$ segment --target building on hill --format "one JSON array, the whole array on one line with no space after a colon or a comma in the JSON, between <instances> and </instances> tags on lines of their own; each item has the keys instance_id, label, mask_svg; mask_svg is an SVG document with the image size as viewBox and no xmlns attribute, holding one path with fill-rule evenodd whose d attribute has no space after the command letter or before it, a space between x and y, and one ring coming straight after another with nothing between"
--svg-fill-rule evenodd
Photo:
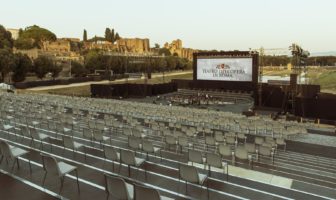
<instances>
[{"instance_id":1,"label":"building on hill","mask_svg":"<svg viewBox=\"0 0 336 200\"><path fill-rule=\"evenodd\" d=\"M35 48L26 50L20 49L15 49L14 47L13 52L16 53L20 53L26 55L32 60L33 60L40 56L47 56L51 57L55 60L60 61L78 61L80 62L84 60L83 55L82 57L79 53L71 51L68 52L64 51L63 52L59 51L46 51L42 49Z\"/></svg>"},{"instance_id":2,"label":"building on hill","mask_svg":"<svg viewBox=\"0 0 336 200\"><path fill-rule=\"evenodd\" d=\"M58 39L55 41L44 41L42 45L42 50L45 51L65 52L70 52L71 50L71 42L69 40L63 39Z\"/></svg>"},{"instance_id":3,"label":"building on hill","mask_svg":"<svg viewBox=\"0 0 336 200\"><path fill-rule=\"evenodd\" d=\"M59 38L62 40L67 40L71 42L78 42L79 44L80 40L79 38Z\"/></svg>"},{"instance_id":4,"label":"building on hill","mask_svg":"<svg viewBox=\"0 0 336 200\"><path fill-rule=\"evenodd\" d=\"M188 60L192 60L193 58L193 53L195 53L198 51L190 48L183 48L182 44L182 40L178 39L177 40L173 40L170 44L167 42L164 44L164 48L168 49L172 55L176 54L180 57L183 58L187 58Z\"/></svg>"},{"instance_id":5,"label":"building on hill","mask_svg":"<svg viewBox=\"0 0 336 200\"><path fill-rule=\"evenodd\" d=\"M19 29L13 29L10 28L6 30L9 31L11 33L12 37L12 39L17 40L19 36Z\"/></svg>"},{"instance_id":6,"label":"building on hill","mask_svg":"<svg viewBox=\"0 0 336 200\"><path fill-rule=\"evenodd\" d=\"M83 48L87 50L95 49L99 49L105 51L117 51L118 49L117 45L114 44L108 41L104 41L99 40L95 41L88 41L83 43Z\"/></svg>"},{"instance_id":7,"label":"building on hill","mask_svg":"<svg viewBox=\"0 0 336 200\"><path fill-rule=\"evenodd\" d=\"M117 40L117 42L118 52L131 53L145 53L150 52L150 50L149 39L145 38L146 39L134 38L124 38Z\"/></svg>"},{"instance_id":8,"label":"building on hill","mask_svg":"<svg viewBox=\"0 0 336 200\"><path fill-rule=\"evenodd\" d=\"M36 59L38 56L43 54L43 51L42 50L37 48L29 49L25 50L27 49L19 49L13 48L13 53L20 53L24 55L26 55L32 60Z\"/></svg>"}]
</instances>

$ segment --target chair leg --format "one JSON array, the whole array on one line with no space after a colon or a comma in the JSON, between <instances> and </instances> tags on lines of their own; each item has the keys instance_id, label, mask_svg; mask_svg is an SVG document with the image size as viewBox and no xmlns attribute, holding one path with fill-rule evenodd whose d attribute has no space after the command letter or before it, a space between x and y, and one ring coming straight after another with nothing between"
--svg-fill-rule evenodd
<instances>
[{"instance_id":1,"label":"chair leg","mask_svg":"<svg viewBox=\"0 0 336 200\"><path fill-rule=\"evenodd\" d=\"M19 158L16 158L17 166L18 170L20 167L19 162Z\"/></svg>"},{"instance_id":2,"label":"chair leg","mask_svg":"<svg viewBox=\"0 0 336 200\"><path fill-rule=\"evenodd\" d=\"M105 170L105 165L106 159L104 159L103 162L102 169Z\"/></svg>"},{"instance_id":3,"label":"chair leg","mask_svg":"<svg viewBox=\"0 0 336 200\"><path fill-rule=\"evenodd\" d=\"M60 177L61 181L61 184L59 194L61 193L63 187L65 176L61 176L63 177Z\"/></svg>"},{"instance_id":4,"label":"chair leg","mask_svg":"<svg viewBox=\"0 0 336 200\"><path fill-rule=\"evenodd\" d=\"M160 162L162 162L162 150L160 148Z\"/></svg>"},{"instance_id":5,"label":"chair leg","mask_svg":"<svg viewBox=\"0 0 336 200\"><path fill-rule=\"evenodd\" d=\"M31 161L29 160L28 159L30 171L30 175L32 172Z\"/></svg>"},{"instance_id":6,"label":"chair leg","mask_svg":"<svg viewBox=\"0 0 336 200\"><path fill-rule=\"evenodd\" d=\"M14 159L13 161L12 170L14 170L15 164L17 161L17 159Z\"/></svg>"},{"instance_id":7,"label":"chair leg","mask_svg":"<svg viewBox=\"0 0 336 200\"><path fill-rule=\"evenodd\" d=\"M207 191L207 199L210 199L209 188L209 179L205 180L207 181L206 185L207 189L206 187Z\"/></svg>"},{"instance_id":8,"label":"chair leg","mask_svg":"<svg viewBox=\"0 0 336 200\"><path fill-rule=\"evenodd\" d=\"M130 165L128 165L128 177L130 177L130 174L131 170Z\"/></svg>"},{"instance_id":9,"label":"chair leg","mask_svg":"<svg viewBox=\"0 0 336 200\"><path fill-rule=\"evenodd\" d=\"M78 192L80 192L79 182L78 175L78 170L77 169L75 170L76 176L77 185L78 189Z\"/></svg>"},{"instance_id":10,"label":"chair leg","mask_svg":"<svg viewBox=\"0 0 336 200\"><path fill-rule=\"evenodd\" d=\"M228 172L229 171L228 168L229 166L227 162L226 169L227 167L226 173L226 177L228 182L229 173L228 175Z\"/></svg>"},{"instance_id":11,"label":"chair leg","mask_svg":"<svg viewBox=\"0 0 336 200\"><path fill-rule=\"evenodd\" d=\"M47 175L47 174L46 170L43 178L42 185L43 186L44 186Z\"/></svg>"},{"instance_id":12,"label":"chair leg","mask_svg":"<svg viewBox=\"0 0 336 200\"><path fill-rule=\"evenodd\" d=\"M120 161L119 164L119 168L118 173L120 174L121 169L122 165Z\"/></svg>"},{"instance_id":13,"label":"chair leg","mask_svg":"<svg viewBox=\"0 0 336 200\"><path fill-rule=\"evenodd\" d=\"M188 194L187 189L187 181L185 181L185 184L186 194Z\"/></svg>"},{"instance_id":14,"label":"chair leg","mask_svg":"<svg viewBox=\"0 0 336 200\"><path fill-rule=\"evenodd\" d=\"M86 148L87 147L83 146L84 155L85 161L87 156Z\"/></svg>"}]
</instances>

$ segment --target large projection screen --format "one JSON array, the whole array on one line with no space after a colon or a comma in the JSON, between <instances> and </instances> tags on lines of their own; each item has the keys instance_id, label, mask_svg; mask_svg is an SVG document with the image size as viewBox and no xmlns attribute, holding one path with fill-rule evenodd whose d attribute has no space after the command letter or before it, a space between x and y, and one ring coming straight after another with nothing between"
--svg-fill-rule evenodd
<instances>
[{"instance_id":1,"label":"large projection screen","mask_svg":"<svg viewBox=\"0 0 336 200\"><path fill-rule=\"evenodd\" d=\"M197 80L203 80L226 81L239 81L252 82L252 76L253 66L251 57L245 58L231 58L233 57L225 58L213 58L207 57L209 58L197 58Z\"/></svg>"}]
</instances>

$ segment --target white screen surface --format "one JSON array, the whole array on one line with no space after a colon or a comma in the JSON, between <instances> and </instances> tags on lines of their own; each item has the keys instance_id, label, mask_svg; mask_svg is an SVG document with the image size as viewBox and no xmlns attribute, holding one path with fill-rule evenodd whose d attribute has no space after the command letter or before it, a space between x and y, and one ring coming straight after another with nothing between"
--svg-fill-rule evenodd
<instances>
[{"instance_id":1,"label":"white screen surface","mask_svg":"<svg viewBox=\"0 0 336 200\"><path fill-rule=\"evenodd\" d=\"M207 80L228 81L252 81L252 58L197 58L197 80Z\"/></svg>"}]
</instances>

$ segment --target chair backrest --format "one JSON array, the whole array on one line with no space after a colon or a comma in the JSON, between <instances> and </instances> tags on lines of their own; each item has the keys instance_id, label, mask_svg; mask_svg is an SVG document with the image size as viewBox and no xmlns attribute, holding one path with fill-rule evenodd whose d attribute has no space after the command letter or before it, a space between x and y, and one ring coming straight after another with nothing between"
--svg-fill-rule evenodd
<instances>
[{"instance_id":1,"label":"chair backrest","mask_svg":"<svg viewBox=\"0 0 336 200\"><path fill-rule=\"evenodd\" d=\"M141 138L142 134L140 130L138 129L134 129L132 133L134 137L136 137Z\"/></svg>"},{"instance_id":2,"label":"chair backrest","mask_svg":"<svg viewBox=\"0 0 336 200\"><path fill-rule=\"evenodd\" d=\"M41 153L42 158L42 162L44 170L48 173L51 174L60 175L60 172L58 167L57 160L53 157L48 155L42 154Z\"/></svg>"},{"instance_id":3,"label":"chair backrest","mask_svg":"<svg viewBox=\"0 0 336 200\"><path fill-rule=\"evenodd\" d=\"M175 137L181 137L185 135L183 132L179 131L175 131L174 134Z\"/></svg>"},{"instance_id":4,"label":"chair backrest","mask_svg":"<svg viewBox=\"0 0 336 200\"><path fill-rule=\"evenodd\" d=\"M285 138L277 138L276 140L276 144L282 145L286 143L284 139Z\"/></svg>"},{"instance_id":5,"label":"chair backrest","mask_svg":"<svg viewBox=\"0 0 336 200\"><path fill-rule=\"evenodd\" d=\"M105 174L105 187L107 192L117 199L128 200L132 199L131 198L129 193L128 192L125 180L119 177L113 176L112 176Z\"/></svg>"},{"instance_id":6,"label":"chair backrest","mask_svg":"<svg viewBox=\"0 0 336 200\"><path fill-rule=\"evenodd\" d=\"M83 137L88 139L92 139L92 133L90 129L84 128L83 131Z\"/></svg>"},{"instance_id":7,"label":"chair backrest","mask_svg":"<svg viewBox=\"0 0 336 200\"><path fill-rule=\"evenodd\" d=\"M224 156L231 156L232 154L231 147L228 145L220 144L218 148L219 149L219 153Z\"/></svg>"},{"instance_id":8,"label":"chair backrest","mask_svg":"<svg viewBox=\"0 0 336 200\"><path fill-rule=\"evenodd\" d=\"M104 154L105 158L110 160L117 161L118 159L118 155L115 149L112 147L104 145Z\"/></svg>"},{"instance_id":9,"label":"chair backrest","mask_svg":"<svg viewBox=\"0 0 336 200\"><path fill-rule=\"evenodd\" d=\"M255 137L255 144L261 145L264 141L264 138L259 137Z\"/></svg>"},{"instance_id":10,"label":"chair backrest","mask_svg":"<svg viewBox=\"0 0 336 200\"><path fill-rule=\"evenodd\" d=\"M274 138L272 137L265 137L265 141L268 142L274 142Z\"/></svg>"},{"instance_id":11,"label":"chair backrest","mask_svg":"<svg viewBox=\"0 0 336 200\"><path fill-rule=\"evenodd\" d=\"M13 156L8 143L2 140L0 140L0 151L2 155L6 158L12 158Z\"/></svg>"},{"instance_id":12,"label":"chair backrest","mask_svg":"<svg viewBox=\"0 0 336 200\"><path fill-rule=\"evenodd\" d=\"M214 167L221 168L223 167L222 159L220 155L212 153L207 153L206 156L206 160L207 164Z\"/></svg>"},{"instance_id":13,"label":"chair backrest","mask_svg":"<svg viewBox=\"0 0 336 200\"><path fill-rule=\"evenodd\" d=\"M21 129L21 133L22 135L27 137L31 137L29 130L27 126L22 126Z\"/></svg>"},{"instance_id":14,"label":"chair backrest","mask_svg":"<svg viewBox=\"0 0 336 200\"><path fill-rule=\"evenodd\" d=\"M248 158L248 153L246 149L242 147L238 147L237 149L236 147L235 153L235 157L239 158L240 159L247 160Z\"/></svg>"},{"instance_id":15,"label":"chair backrest","mask_svg":"<svg viewBox=\"0 0 336 200\"><path fill-rule=\"evenodd\" d=\"M202 164L203 162L202 152L201 151L191 150L190 148L188 155L189 155L188 158L189 161L198 163Z\"/></svg>"},{"instance_id":16,"label":"chair backrest","mask_svg":"<svg viewBox=\"0 0 336 200\"><path fill-rule=\"evenodd\" d=\"M135 165L135 152L127 150L121 150L120 155L121 162L128 165Z\"/></svg>"},{"instance_id":17,"label":"chair backrest","mask_svg":"<svg viewBox=\"0 0 336 200\"><path fill-rule=\"evenodd\" d=\"M215 132L215 140L218 142L223 142L224 141L224 137L222 133L220 132Z\"/></svg>"},{"instance_id":18,"label":"chair backrest","mask_svg":"<svg viewBox=\"0 0 336 200\"><path fill-rule=\"evenodd\" d=\"M181 179L188 182L195 183L199 184L199 177L198 172L196 167L187 165L181 164L179 168L179 174Z\"/></svg>"},{"instance_id":19,"label":"chair backrest","mask_svg":"<svg viewBox=\"0 0 336 200\"><path fill-rule=\"evenodd\" d=\"M123 134L127 136L131 136L132 134L132 129L128 128L124 128L126 129L123 129Z\"/></svg>"},{"instance_id":20,"label":"chair backrest","mask_svg":"<svg viewBox=\"0 0 336 200\"><path fill-rule=\"evenodd\" d=\"M65 148L68 148L73 149L74 147L74 143L71 137L69 136L63 136L63 144Z\"/></svg>"},{"instance_id":21,"label":"chair backrest","mask_svg":"<svg viewBox=\"0 0 336 200\"><path fill-rule=\"evenodd\" d=\"M102 141L103 139L103 132L101 130L95 129L94 128L93 134L93 138L94 136L95 140Z\"/></svg>"},{"instance_id":22,"label":"chair backrest","mask_svg":"<svg viewBox=\"0 0 336 200\"><path fill-rule=\"evenodd\" d=\"M235 137L229 136L227 137L226 138L226 143L231 144L235 144L235 140L236 142Z\"/></svg>"},{"instance_id":23,"label":"chair backrest","mask_svg":"<svg viewBox=\"0 0 336 200\"><path fill-rule=\"evenodd\" d=\"M136 150L139 149L140 149L141 139L137 137L133 136L129 136L128 139L128 143L129 147L130 147Z\"/></svg>"},{"instance_id":24,"label":"chair backrest","mask_svg":"<svg viewBox=\"0 0 336 200\"><path fill-rule=\"evenodd\" d=\"M176 140L174 136L172 135L166 135L165 138L167 144L176 144Z\"/></svg>"},{"instance_id":25,"label":"chair backrest","mask_svg":"<svg viewBox=\"0 0 336 200\"><path fill-rule=\"evenodd\" d=\"M159 193L156 189L144 186L138 185L139 184L134 184L134 188L135 194L134 193L135 200L160 200L161 198Z\"/></svg>"},{"instance_id":26,"label":"chair backrest","mask_svg":"<svg viewBox=\"0 0 336 200\"><path fill-rule=\"evenodd\" d=\"M237 136L239 139L245 139L245 134L243 133L238 133Z\"/></svg>"},{"instance_id":27,"label":"chair backrest","mask_svg":"<svg viewBox=\"0 0 336 200\"><path fill-rule=\"evenodd\" d=\"M30 136L35 139L39 139L39 136L35 128L29 127Z\"/></svg>"},{"instance_id":28,"label":"chair backrest","mask_svg":"<svg viewBox=\"0 0 336 200\"><path fill-rule=\"evenodd\" d=\"M259 149L259 154L266 156L271 156L272 149L269 147L264 146L260 146Z\"/></svg>"},{"instance_id":29,"label":"chair backrest","mask_svg":"<svg viewBox=\"0 0 336 200\"><path fill-rule=\"evenodd\" d=\"M215 143L215 138L211 136L206 136L205 141L206 144L209 145L215 145L216 141Z\"/></svg>"},{"instance_id":30,"label":"chair backrest","mask_svg":"<svg viewBox=\"0 0 336 200\"><path fill-rule=\"evenodd\" d=\"M154 150L153 143L149 141L145 140L144 142L143 140L142 147L145 152L154 152Z\"/></svg>"},{"instance_id":31,"label":"chair backrest","mask_svg":"<svg viewBox=\"0 0 336 200\"><path fill-rule=\"evenodd\" d=\"M256 148L255 144L249 143L245 143L244 146L246 150L250 153L256 153Z\"/></svg>"},{"instance_id":32,"label":"chair backrest","mask_svg":"<svg viewBox=\"0 0 336 200\"><path fill-rule=\"evenodd\" d=\"M188 138L183 136L179 136L181 137L178 137L178 144L182 146L188 146Z\"/></svg>"}]
</instances>

